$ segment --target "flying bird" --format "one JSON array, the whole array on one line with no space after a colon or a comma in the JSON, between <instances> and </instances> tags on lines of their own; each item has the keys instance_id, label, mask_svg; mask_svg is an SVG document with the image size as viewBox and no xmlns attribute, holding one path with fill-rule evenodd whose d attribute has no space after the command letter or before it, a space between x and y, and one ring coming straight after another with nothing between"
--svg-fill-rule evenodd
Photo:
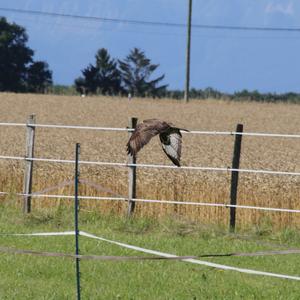
<instances>
[{"instance_id":1,"label":"flying bird","mask_svg":"<svg viewBox=\"0 0 300 300\"><path fill-rule=\"evenodd\" d=\"M182 136L179 130L188 131L189 130L176 127L171 123L156 119L148 119L137 125L127 144L127 153L132 155L136 155L140 149L148 143L151 139L153 137L159 134L159 136L162 147L163 150L168 157L176 166L180 167L181 150L182 140Z\"/></svg>"}]
</instances>

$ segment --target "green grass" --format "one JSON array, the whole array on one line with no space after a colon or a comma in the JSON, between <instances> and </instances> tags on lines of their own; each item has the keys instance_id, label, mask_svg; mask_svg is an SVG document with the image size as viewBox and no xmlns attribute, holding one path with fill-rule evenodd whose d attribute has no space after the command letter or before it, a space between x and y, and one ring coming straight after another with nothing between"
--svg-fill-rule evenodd
<instances>
[{"instance_id":1,"label":"green grass","mask_svg":"<svg viewBox=\"0 0 300 300\"><path fill-rule=\"evenodd\" d=\"M198 265L175 261L129 261L125 262L81 260L82 290L82 299L299 299L300 291L300 282L261 276L248 275L231 271L224 271ZM129 219L112 216L104 216L99 213L80 211L80 229L106 238L159 251L182 255L198 256L203 254L237 252L248 252L292 248L300 248L300 234L292 230L273 232L267 228L254 228L234 235L227 233L225 229L209 227L173 217L160 221L148 219ZM75 275L75 262L71 259L8 254L0 253L0 299L76 299ZM0 205L0 233L14 233L73 230L73 208L61 204L58 209L34 211L27 218L13 205L3 201ZM222 257L201 259L218 263L276 273L300 276L299 254L258 257ZM24 249L74 253L74 237L16 237L0 235L0 246ZM147 255L104 242L80 237L80 254L115 255Z\"/></svg>"}]
</instances>

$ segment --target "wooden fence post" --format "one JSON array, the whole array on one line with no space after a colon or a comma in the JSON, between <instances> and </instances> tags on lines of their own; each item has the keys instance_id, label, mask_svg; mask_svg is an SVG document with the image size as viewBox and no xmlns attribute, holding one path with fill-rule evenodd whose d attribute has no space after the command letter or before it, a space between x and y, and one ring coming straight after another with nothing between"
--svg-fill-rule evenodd
<instances>
[{"instance_id":1,"label":"wooden fence post","mask_svg":"<svg viewBox=\"0 0 300 300\"><path fill-rule=\"evenodd\" d=\"M127 216L130 217L134 211L135 205L135 201L132 201L132 199L136 198L136 166L129 166L128 171L128 207ZM129 123L128 128L131 129L137 128L136 127L138 119L133 117L129 119ZM128 164L136 164L136 159L135 155L131 156L133 155L128 154ZM129 131L129 136L131 136L133 132Z\"/></svg>"},{"instance_id":2,"label":"wooden fence post","mask_svg":"<svg viewBox=\"0 0 300 300\"><path fill-rule=\"evenodd\" d=\"M26 160L25 163L24 183L23 184L23 193L25 194L23 200L23 212L26 213L30 213L31 209L31 196L28 196L31 194L32 190L32 181L33 161L31 160ZM34 114L30 115L27 121L26 143L26 154L25 154L27 159L30 159L34 157L34 146L35 130L35 126L30 126L30 124L35 124L36 122L36 118Z\"/></svg>"},{"instance_id":3,"label":"wooden fence post","mask_svg":"<svg viewBox=\"0 0 300 300\"><path fill-rule=\"evenodd\" d=\"M240 161L241 150L242 136L241 134L236 134L235 136L234 149L232 163L232 169L239 169ZM237 196L238 186L239 172L237 171L232 171L231 174L231 183L230 200L230 204L232 205L236 205L237 203ZM235 231L236 219L236 207L230 207L230 229L229 227L230 232L234 232ZM237 124L236 131L238 133L242 133L243 131L243 125L241 124Z\"/></svg>"}]
</instances>

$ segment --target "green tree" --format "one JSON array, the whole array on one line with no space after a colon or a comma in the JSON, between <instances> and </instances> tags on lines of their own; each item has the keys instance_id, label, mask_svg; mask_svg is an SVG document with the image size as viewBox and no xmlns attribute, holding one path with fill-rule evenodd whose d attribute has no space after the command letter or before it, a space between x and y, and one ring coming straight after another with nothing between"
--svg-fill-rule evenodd
<instances>
[{"instance_id":1,"label":"green tree","mask_svg":"<svg viewBox=\"0 0 300 300\"><path fill-rule=\"evenodd\" d=\"M99 93L105 95L118 95L121 91L121 78L120 73L117 67L117 64L115 60L111 58L107 50L102 48L97 51L95 58L95 65L90 64L89 66L82 71L83 76L76 79L75 84L77 91L81 93Z\"/></svg>"},{"instance_id":2,"label":"green tree","mask_svg":"<svg viewBox=\"0 0 300 300\"><path fill-rule=\"evenodd\" d=\"M82 70L83 77L78 77L80 78L75 79L75 82L76 90L82 94L86 94L90 93L95 94L97 90L98 84L97 79L97 75L98 71L97 68L90 64L89 66Z\"/></svg>"},{"instance_id":3,"label":"green tree","mask_svg":"<svg viewBox=\"0 0 300 300\"><path fill-rule=\"evenodd\" d=\"M21 27L14 23L12 24L8 23L5 18L1 17L0 20L0 91L25 91L25 84L27 72L27 65L32 62L33 50L26 46L28 39L25 29Z\"/></svg>"},{"instance_id":4,"label":"green tree","mask_svg":"<svg viewBox=\"0 0 300 300\"><path fill-rule=\"evenodd\" d=\"M124 89L129 93L135 96L145 97L146 96L159 97L165 93L167 85L158 86L159 82L164 79L165 75L159 76L158 78L150 80L150 78L154 71L158 68L159 64L152 64L150 59L146 57L144 52L135 47L125 59L124 61L119 60L119 66L123 83Z\"/></svg>"},{"instance_id":5,"label":"green tree","mask_svg":"<svg viewBox=\"0 0 300 300\"><path fill-rule=\"evenodd\" d=\"M48 87L52 85L52 73L49 69L49 67L47 63L42 61L36 61L31 64L28 68L27 73L27 91L32 92L44 93Z\"/></svg>"},{"instance_id":6,"label":"green tree","mask_svg":"<svg viewBox=\"0 0 300 300\"><path fill-rule=\"evenodd\" d=\"M14 23L8 23L6 19L0 16L0 91L27 92L25 91L40 92L44 91L45 84L46 85L52 84L52 75L49 70L48 65L44 62L34 62L33 57L34 51L27 46L28 37L24 28Z\"/></svg>"},{"instance_id":7,"label":"green tree","mask_svg":"<svg viewBox=\"0 0 300 300\"><path fill-rule=\"evenodd\" d=\"M101 94L106 94L113 95L118 94L121 90L121 76L119 71L117 67L117 64L115 60L111 58L107 50L103 48L97 51L96 58L96 67L98 71L97 76L98 86L100 90Z\"/></svg>"}]
</instances>

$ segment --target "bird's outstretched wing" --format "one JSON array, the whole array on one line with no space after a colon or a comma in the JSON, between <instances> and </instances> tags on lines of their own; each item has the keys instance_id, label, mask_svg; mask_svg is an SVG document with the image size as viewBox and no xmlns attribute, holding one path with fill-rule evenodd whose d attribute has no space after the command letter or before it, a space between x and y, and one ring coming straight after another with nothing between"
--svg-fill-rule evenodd
<instances>
[{"instance_id":1,"label":"bird's outstretched wing","mask_svg":"<svg viewBox=\"0 0 300 300\"><path fill-rule=\"evenodd\" d=\"M160 135L160 139L162 146L162 148L165 153L169 158L176 166L180 167L181 150L182 142L182 136L178 128L173 128L167 133L161 133Z\"/></svg>"},{"instance_id":2,"label":"bird's outstretched wing","mask_svg":"<svg viewBox=\"0 0 300 300\"><path fill-rule=\"evenodd\" d=\"M138 125L133 133L130 138L127 144L127 153L132 155L136 155L138 151L150 141L152 137L163 132L164 132L170 128L170 125L166 122L155 119L147 119L149 120L144 120L143 123L138 124Z\"/></svg>"}]
</instances>

